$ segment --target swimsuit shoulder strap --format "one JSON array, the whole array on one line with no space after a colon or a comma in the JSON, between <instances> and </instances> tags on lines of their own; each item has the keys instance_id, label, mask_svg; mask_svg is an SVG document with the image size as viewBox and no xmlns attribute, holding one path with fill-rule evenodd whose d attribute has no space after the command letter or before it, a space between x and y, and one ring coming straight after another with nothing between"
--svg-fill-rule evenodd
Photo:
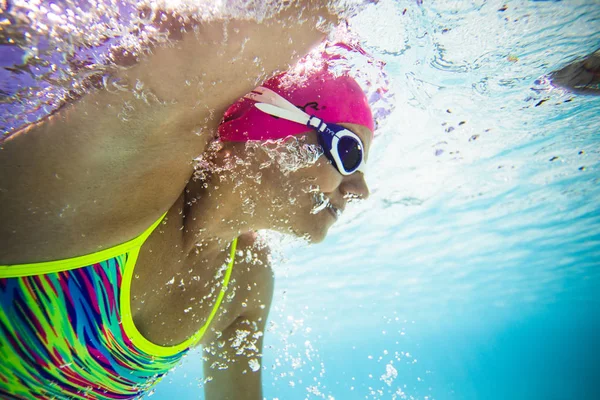
<instances>
[{"instance_id":1,"label":"swimsuit shoulder strap","mask_svg":"<svg viewBox=\"0 0 600 400\"><path fill-rule=\"evenodd\" d=\"M222 286L217 299L206 322L202 328L192 337L190 341L191 347L196 346L200 341L216 315L221 304L223 298L227 290L234 264L235 260L235 256L238 240L236 237L231 244L229 260L228 267L226 271Z\"/></svg>"},{"instance_id":2,"label":"swimsuit shoulder strap","mask_svg":"<svg viewBox=\"0 0 600 400\"><path fill-rule=\"evenodd\" d=\"M221 284L221 288L212 310L205 323L195 334L183 342L173 346L164 346L153 343L144 337L136 328L131 316L130 293L130 283L133 273L133 268L126 269L123 280L121 300L121 305L123 326L128 337L138 348L147 353L157 357L170 357L178 353L186 351L190 348L198 345L217 313L227 290L235 260L235 254L238 240L236 237L231 244L230 249L228 265L224 278ZM137 256L134 254L131 262L134 263Z\"/></svg>"},{"instance_id":3,"label":"swimsuit shoulder strap","mask_svg":"<svg viewBox=\"0 0 600 400\"><path fill-rule=\"evenodd\" d=\"M35 263L12 265L0 265L0 278L8 278L38 275L69 270L98 263L128 252L137 247L141 247L142 245L150 235L163 220L166 215L166 211L164 214L140 235L126 242L113 247L90 254L61 260Z\"/></svg>"}]
</instances>

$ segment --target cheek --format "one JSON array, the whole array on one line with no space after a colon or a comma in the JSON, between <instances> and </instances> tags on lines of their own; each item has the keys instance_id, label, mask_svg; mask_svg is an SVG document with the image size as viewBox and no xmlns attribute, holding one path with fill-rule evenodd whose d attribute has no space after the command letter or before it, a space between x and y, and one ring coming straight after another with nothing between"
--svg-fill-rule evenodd
<instances>
[{"instance_id":1,"label":"cheek","mask_svg":"<svg viewBox=\"0 0 600 400\"><path fill-rule=\"evenodd\" d=\"M299 187L302 187L304 192L320 192L327 193L333 191L340 183L336 175L338 171L332 170L331 166L326 163L322 163L311 168L311 171L307 171L300 183Z\"/></svg>"},{"instance_id":2,"label":"cheek","mask_svg":"<svg viewBox=\"0 0 600 400\"><path fill-rule=\"evenodd\" d=\"M288 175L279 187L278 192L286 197L291 206L296 206L293 208L304 209L307 207L312 207L314 202L313 198L315 194L320 192L325 194L333 192L338 188L343 178L325 157L321 157L317 162L309 167L300 169Z\"/></svg>"},{"instance_id":3,"label":"cheek","mask_svg":"<svg viewBox=\"0 0 600 400\"><path fill-rule=\"evenodd\" d=\"M333 192L340 185L342 180L342 176L328 160L323 158L315 165L316 169L315 174L315 182L319 187L321 191L326 193Z\"/></svg>"}]
</instances>

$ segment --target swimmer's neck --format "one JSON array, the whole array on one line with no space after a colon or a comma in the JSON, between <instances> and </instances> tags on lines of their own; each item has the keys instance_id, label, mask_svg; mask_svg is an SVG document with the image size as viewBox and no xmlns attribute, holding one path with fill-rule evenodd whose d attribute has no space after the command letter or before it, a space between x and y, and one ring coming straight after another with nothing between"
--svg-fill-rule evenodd
<instances>
[{"instance_id":1,"label":"swimmer's neck","mask_svg":"<svg viewBox=\"0 0 600 400\"><path fill-rule=\"evenodd\" d=\"M186 187L184 198L183 212L184 216L183 223L183 250L186 254L190 254L200 247L206 245L212 248L216 245L224 252L233 240L246 233L273 228L274 223L271 219L274 214L270 207L266 206L259 200L268 198L263 188L243 172L236 175L240 178L235 178L236 174L229 171L224 172L208 175L203 179L192 179Z\"/></svg>"},{"instance_id":2,"label":"swimmer's neck","mask_svg":"<svg viewBox=\"0 0 600 400\"><path fill-rule=\"evenodd\" d=\"M183 249L188 255L200 246L217 244L224 249L237 237L246 232L253 230L249 216L243 213L233 200L234 194L227 184L215 184L216 177L212 176L207 180L191 180L185 190L183 210L184 217L183 222L184 238Z\"/></svg>"}]
</instances>

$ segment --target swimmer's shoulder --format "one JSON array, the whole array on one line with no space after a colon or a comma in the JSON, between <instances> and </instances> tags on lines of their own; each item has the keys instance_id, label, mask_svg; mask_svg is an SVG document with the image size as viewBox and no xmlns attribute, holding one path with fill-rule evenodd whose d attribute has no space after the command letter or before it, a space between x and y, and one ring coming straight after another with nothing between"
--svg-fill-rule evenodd
<instances>
[{"instance_id":1,"label":"swimmer's shoulder","mask_svg":"<svg viewBox=\"0 0 600 400\"><path fill-rule=\"evenodd\" d=\"M250 272L250 277L259 276L263 279L272 280L272 275L271 250L265 239L255 232L251 231L243 234L238 237L235 265L241 265L245 271Z\"/></svg>"},{"instance_id":2,"label":"swimmer's shoulder","mask_svg":"<svg viewBox=\"0 0 600 400\"><path fill-rule=\"evenodd\" d=\"M253 321L259 324L265 325L270 309L274 291L274 276L271 264L269 247L254 233L245 233L238 238L235 261L227 291L232 294L232 301L227 301L223 303L221 314L214 322L213 326L215 332L226 332L229 328L233 327L240 321ZM205 345L214 341L215 337L211 332L202 340Z\"/></svg>"},{"instance_id":3,"label":"swimmer's shoulder","mask_svg":"<svg viewBox=\"0 0 600 400\"><path fill-rule=\"evenodd\" d=\"M325 36L315 26L320 18L331 19L326 7L317 2L299 2L268 21L216 21L202 25L199 39L192 32L170 46L153 49L152 53L131 68L115 71L115 77L131 88L141 82L145 95L132 91L111 91L99 89L63 107L41 121L11 134L0 146L0 264L19 264L63 259L87 254L122 243L139 235L178 200L193 172L192 159L201 154L216 131L221 115L229 104L253 88L259 78L287 68ZM305 23L298 23L301 14Z\"/></svg>"},{"instance_id":4,"label":"swimmer's shoulder","mask_svg":"<svg viewBox=\"0 0 600 400\"><path fill-rule=\"evenodd\" d=\"M249 314L260 315L268 313L272 299L275 283L274 274L271 261L271 252L269 247L265 240L254 232L248 232L239 237L235 264L234 265L239 288L245 297L244 301L248 306L241 310L239 314L249 316Z\"/></svg>"}]
</instances>

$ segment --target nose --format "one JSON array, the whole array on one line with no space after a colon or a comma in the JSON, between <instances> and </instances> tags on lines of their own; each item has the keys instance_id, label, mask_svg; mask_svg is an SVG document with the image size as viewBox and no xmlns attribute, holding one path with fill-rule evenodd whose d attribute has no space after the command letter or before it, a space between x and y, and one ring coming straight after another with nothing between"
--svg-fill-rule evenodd
<instances>
[{"instance_id":1,"label":"nose","mask_svg":"<svg viewBox=\"0 0 600 400\"><path fill-rule=\"evenodd\" d=\"M369 189L362 172L356 172L353 174L349 175L344 178L340 186L341 191L344 196L349 195L353 195L361 199L367 199L369 196Z\"/></svg>"}]
</instances>

